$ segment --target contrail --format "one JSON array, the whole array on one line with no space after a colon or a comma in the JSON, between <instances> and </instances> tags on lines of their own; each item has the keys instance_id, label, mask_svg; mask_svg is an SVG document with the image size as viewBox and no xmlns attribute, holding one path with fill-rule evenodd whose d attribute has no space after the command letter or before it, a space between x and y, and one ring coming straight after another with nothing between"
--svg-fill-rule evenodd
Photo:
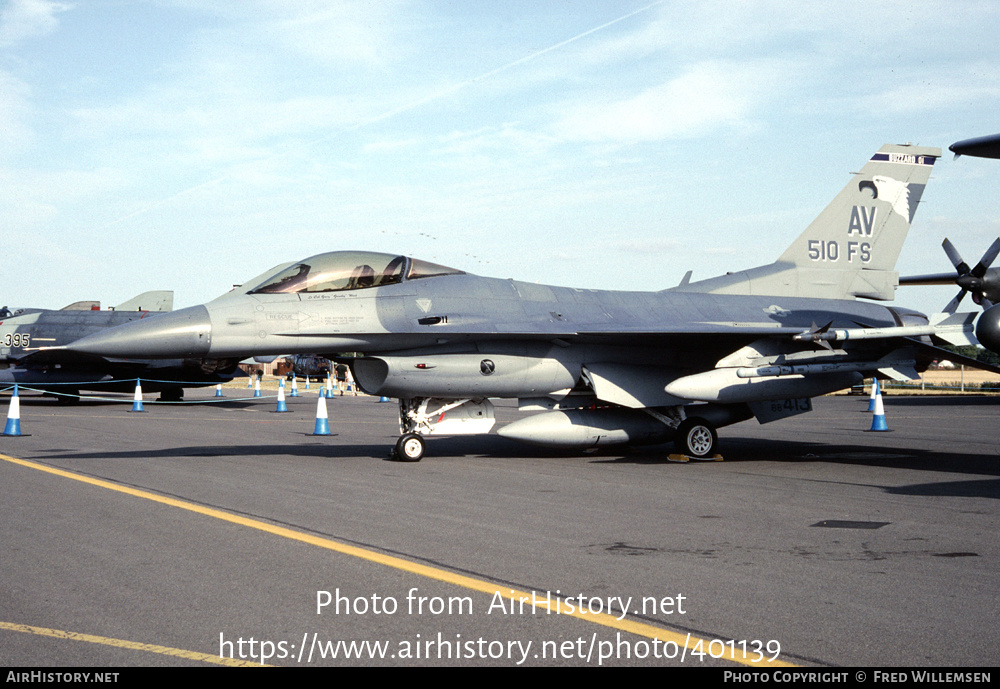
<instances>
[{"instance_id":1,"label":"contrail","mask_svg":"<svg viewBox=\"0 0 1000 689\"><path fill-rule=\"evenodd\" d=\"M654 7L663 4L667 0L658 0L640 8L543 49L444 89L425 97L381 113L327 135L291 146L249 164L261 162L285 155L294 151L309 148L318 144L358 130L370 125L384 121L455 93L476 83L533 60L649 10ZM179 198L229 179L234 173L230 172L219 177L188 188L106 224L101 229L110 227L163 206Z\"/></svg>"}]
</instances>

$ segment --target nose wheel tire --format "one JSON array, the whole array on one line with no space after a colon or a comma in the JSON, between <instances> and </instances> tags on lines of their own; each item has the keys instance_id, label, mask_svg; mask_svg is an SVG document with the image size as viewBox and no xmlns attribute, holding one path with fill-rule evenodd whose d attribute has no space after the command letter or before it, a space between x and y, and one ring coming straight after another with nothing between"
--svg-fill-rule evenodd
<instances>
[{"instance_id":1,"label":"nose wheel tire","mask_svg":"<svg viewBox=\"0 0 1000 689\"><path fill-rule=\"evenodd\" d=\"M715 428L702 418L688 418L678 427L675 442L676 449L681 453L694 458L702 458L711 456L716 450L718 438Z\"/></svg>"},{"instance_id":2,"label":"nose wheel tire","mask_svg":"<svg viewBox=\"0 0 1000 689\"><path fill-rule=\"evenodd\" d=\"M425 454L425 441L420 435L412 433L408 433L401 436L397 441L395 448L395 454L399 460L407 462L419 462Z\"/></svg>"}]
</instances>

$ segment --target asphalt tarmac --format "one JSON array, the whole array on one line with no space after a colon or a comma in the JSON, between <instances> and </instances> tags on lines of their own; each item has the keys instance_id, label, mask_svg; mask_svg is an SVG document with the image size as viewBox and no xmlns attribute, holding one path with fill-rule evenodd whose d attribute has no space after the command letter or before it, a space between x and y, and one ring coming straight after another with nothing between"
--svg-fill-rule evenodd
<instances>
[{"instance_id":1,"label":"asphalt tarmac","mask_svg":"<svg viewBox=\"0 0 1000 689\"><path fill-rule=\"evenodd\" d=\"M242 663L275 665L718 666L737 668L760 658L801 666L991 666L999 663L1000 573L1000 397L886 397L887 432L872 432L866 397L818 398L814 412L760 427L754 420L720 430L722 462L666 462L668 447L583 454L542 450L490 436L429 439L427 456L419 464L390 461L386 456L398 433L395 404L353 396L328 400L332 436L312 436L317 400L313 393L287 400L288 413L275 413L275 398L245 399L249 391L230 388L218 403L210 390L186 392L197 403L145 405L144 413L132 412L129 397L64 406L29 394L21 396L21 437L0 437L0 499L4 516L0 544L0 665L108 667ZM499 404L498 422L521 416L511 404Z\"/></svg>"}]
</instances>

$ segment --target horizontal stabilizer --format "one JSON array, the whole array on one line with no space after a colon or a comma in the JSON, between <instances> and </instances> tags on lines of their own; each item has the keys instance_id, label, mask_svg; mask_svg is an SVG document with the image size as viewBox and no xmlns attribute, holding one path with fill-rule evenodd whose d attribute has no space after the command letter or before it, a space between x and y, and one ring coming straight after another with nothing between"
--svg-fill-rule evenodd
<instances>
[{"instance_id":1,"label":"horizontal stabilizer","mask_svg":"<svg viewBox=\"0 0 1000 689\"><path fill-rule=\"evenodd\" d=\"M879 359L878 363L883 365L877 369L879 373L888 378L901 382L906 382L920 379L920 374L916 371L915 362L912 358L906 360L907 352L895 351Z\"/></svg>"},{"instance_id":2,"label":"horizontal stabilizer","mask_svg":"<svg viewBox=\"0 0 1000 689\"><path fill-rule=\"evenodd\" d=\"M913 368L884 367L877 370L886 377L901 382L907 382L920 379L920 374Z\"/></svg>"}]
</instances>

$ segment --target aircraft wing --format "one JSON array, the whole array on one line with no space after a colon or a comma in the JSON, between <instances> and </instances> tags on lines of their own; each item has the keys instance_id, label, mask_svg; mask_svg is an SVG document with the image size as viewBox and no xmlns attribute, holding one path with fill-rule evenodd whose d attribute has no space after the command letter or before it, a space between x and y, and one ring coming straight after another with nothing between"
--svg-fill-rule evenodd
<instances>
[{"instance_id":1,"label":"aircraft wing","mask_svg":"<svg viewBox=\"0 0 1000 689\"><path fill-rule=\"evenodd\" d=\"M342 345L333 353L318 344L315 351L329 358L343 351L361 351L370 352L427 347L448 343L503 341L546 342L565 345L571 343L629 347L677 348L699 353L723 354L763 337L791 337L804 331L803 327L789 327L712 323L680 323L673 325L624 326L611 329L605 326L573 330L558 328L529 328L527 324L506 324L501 328L494 327L449 329L429 329L425 332L395 333L352 333L348 336L354 345ZM316 338L317 342L342 335L336 333L315 331L310 333L290 332L283 334L290 339Z\"/></svg>"},{"instance_id":2,"label":"aircraft wing","mask_svg":"<svg viewBox=\"0 0 1000 689\"><path fill-rule=\"evenodd\" d=\"M72 367L76 368L83 367L101 369L107 367L111 360L107 357L79 352L75 352L59 348L42 348L36 351L28 353L13 360L18 366L28 368L42 368L52 366Z\"/></svg>"},{"instance_id":3,"label":"aircraft wing","mask_svg":"<svg viewBox=\"0 0 1000 689\"><path fill-rule=\"evenodd\" d=\"M686 338L708 343L714 338L733 340L766 337L804 339L812 332L809 328L765 323L742 323L730 321L706 321L702 322L678 322L662 324L618 325L611 327L605 324L569 329L508 322L499 326L484 322L482 328L466 327L429 328L425 331L389 333L382 332L352 333L345 335L356 342L397 337L419 346L449 342L504 340L564 341L581 341L638 346L653 346L671 343ZM952 344L977 344L974 340L962 338L971 335L975 313L936 314L929 325L872 327L859 322L857 328L831 329L828 335L814 337L813 340L890 339L926 335L936 337ZM322 339L346 336L337 330L317 329L309 332L297 331L273 333L277 337ZM954 333L965 333L958 340L950 339Z\"/></svg>"},{"instance_id":4,"label":"aircraft wing","mask_svg":"<svg viewBox=\"0 0 1000 689\"><path fill-rule=\"evenodd\" d=\"M899 277L899 285L948 285L955 284L957 276L954 271L949 273L940 273L912 276Z\"/></svg>"},{"instance_id":5,"label":"aircraft wing","mask_svg":"<svg viewBox=\"0 0 1000 689\"><path fill-rule=\"evenodd\" d=\"M991 364L930 345L915 339L909 339L907 343L916 347L918 360L926 365L934 361L946 360L957 365L962 365L984 371L1000 374L1000 366Z\"/></svg>"},{"instance_id":6,"label":"aircraft wing","mask_svg":"<svg viewBox=\"0 0 1000 689\"><path fill-rule=\"evenodd\" d=\"M988 158L1000 158L1000 134L996 134L986 136L968 139L957 142L952 145L948 148L958 156L963 155Z\"/></svg>"},{"instance_id":7,"label":"aircraft wing","mask_svg":"<svg viewBox=\"0 0 1000 689\"><path fill-rule=\"evenodd\" d=\"M709 351L713 353L720 350L730 351L760 338L790 338L803 332L802 327L785 327L762 324L749 324L704 322L700 323L681 323L658 326L626 326L613 329L601 328L584 328L558 338L568 341L608 345L676 348ZM531 338L530 332L519 337Z\"/></svg>"}]
</instances>

